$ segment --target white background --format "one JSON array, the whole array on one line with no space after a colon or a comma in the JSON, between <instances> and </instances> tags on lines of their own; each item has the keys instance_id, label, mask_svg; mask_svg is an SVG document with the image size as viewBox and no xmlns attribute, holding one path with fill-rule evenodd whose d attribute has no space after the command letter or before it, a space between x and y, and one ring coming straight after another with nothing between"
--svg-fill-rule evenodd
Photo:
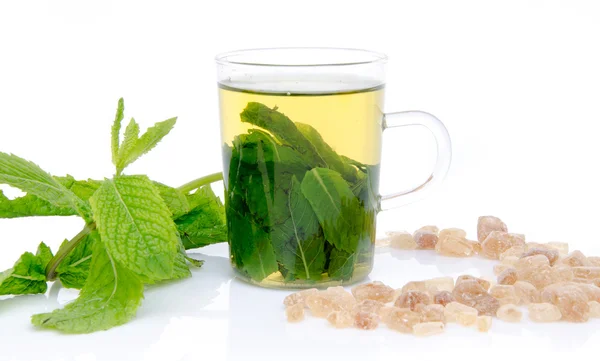
<instances>
[{"instance_id":1,"label":"white background","mask_svg":"<svg viewBox=\"0 0 600 361\"><path fill-rule=\"evenodd\" d=\"M127 114L145 126L175 115L180 118L175 130L157 149L130 168L129 173L143 173L174 186L221 169L214 54L241 48L288 46L328 46L366 48L389 54L386 110L420 109L433 113L445 122L453 140L454 156L451 171L442 189L424 201L379 215L379 232L393 228L412 230L424 224L463 227L475 238L476 217L492 213L504 219L513 231L525 233L530 241L565 241L589 255L600 255L600 237L597 230L600 200L599 137L600 107L600 7L596 1L309 1L115 1L3 1L0 5L0 151L11 152L34 161L56 176L69 173L78 178L111 176L109 130L118 98L125 97ZM107 332L76 337L35 330L29 323L29 315L58 307L77 295L56 287L47 295L0 300L0 360L237 360L358 358L371 360L408 358L430 360L435 356L463 355L467 359L528 356L549 359L599 351L599 320L583 325L496 324L488 335L450 326L445 336L419 339L382 329L371 332L333 330L320 319L293 326L285 323L281 301L286 292L261 290L232 279L224 246L199 250L208 263L189 280L147 290L145 303L132 323ZM402 130L385 134L383 191L409 187L427 176L433 161L432 142L424 129ZM397 287L411 279L468 273L490 275L490 261L441 259L431 255L381 251L372 276ZM32 250L42 240L56 248L64 238L76 234L81 224L77 219L0 220L0 269L8 268L24 250Z\"/></svg>"}]
</instances>

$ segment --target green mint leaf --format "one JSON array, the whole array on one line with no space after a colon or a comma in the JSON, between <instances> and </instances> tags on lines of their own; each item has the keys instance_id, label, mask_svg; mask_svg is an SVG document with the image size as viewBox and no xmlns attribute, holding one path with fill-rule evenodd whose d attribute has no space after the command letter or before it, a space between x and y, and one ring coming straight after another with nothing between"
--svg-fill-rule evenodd
<instances>
[{"instance_id":1,"label":"green mint leaf","mask_svg":"<svg viewBox=\"0 0 600 361\"><path fill-rule=\"evenodd\" d=\"M380 206L379 189L379 176L380 174L379 165L370 165L364 167L364 172L365 176L361 182L363 184L359 187L356 187L353 191L364 204L367 211L371 211L376 213Z\"/></svg>"},{"instance_id":2,"label":"green mint leaf","mask_svg":"<svg viewBox=\"0 0 600 361\"><path fill-rule=\"evenodd\" d=\"M107 179L90 200L99 234L107 249L117 262L125 266L144 282L149 283L172 278L174 261L178 254L178 247L180 243L175 225L171 217L171 213L153 183L145 176L120 176L113 179Z\"/></svg>"},{"instance_id":3,"label":"green mint leaf","mask_svg":"<svg viewBox=\"0 0 600 361\"><path fill-rule=\"evenodd\" d=\"M307 124L297 122L295 124L298 129L313 146L318 154L325 162L329 168L338 172L349 182L356 182L364 174L357 169L357 168L346 161L325 142L319 132L313 127Z\"/></svg>"},{"instance_id":4,"label":"green mint leaf","mask_svg":"<svg viewBox=\"0 0 600 361\"><path fill-rule=\"evenodd\" d=\"M126 128L123 141L120 147L116 166L118 174L126 167L125 162L126 158L132 151L135 147L139 139L139 135L140 129L134 118L131 118L130 122Z\"/></svg>"},{"instance_id":5,"label":"green mint leaf","mask_svg":"<svg viewBox=\"0 0 600 361\"><path fill-rule=\"evenodd\" d=\"M300 184L295 175L292 179L286 204L288 212L290 216L284 223L274 226L272 237L273 246L278 260L287 269L293 271L296 279L309 279L316 280L320 279L325 266L324 237L318 220L309 203L302 193Z\"/></svg>"},{"instance_id":6,"label":"green mint leaf","mask_svg":"<svg viewBox=\"0 0 600 361\"><path fill-rule=\"evenodd\" d=\"M260 169L258 164L248 164L243 159L248 155L252 158L264 159L263 144L256 145L257 155L253 156L250 151L245 153L238 138L235 145L231 152L231 165L229 170L226 197L227 224L230 247L234 264L239 271L246 274L253 279L259 281L267 277L278 270L278 265L270 239L269 228L269 211L271 182L268 174L264 174L266 166L263 160Z\"/></svg>"},{"instance_id":7,"label":"green mint leaf","mask_svg":"<svg viewBox=\"0 0 600 361\"><path fill-rule=\"evenodd\" d=\"M134 143L133 145L127 144L127 149L125 149L125 141L119 153L116 164L118 173L132 163L155 147L173 128L176 122L177 118L170 118L170 119L160 122L149 128L147 130L139 139L132 138L134 133L135 135L137 125L132 126L132 130L128 125L128 130L130 130L130 141ZM131 122L135 125L135 120ZM127 135L125 140L128 140Z\"/></svg>"},{"instance_id":8,"label":"green mint leaf","mask_svg":"<svg viewBox=\"0 0 600 361\"><path fill-rule=\"evenodd\" d=\"M190 249L202 247L211 244L226 242L227 238L227 232L224 207L220 200L214 193L209 184L198 189L196 192L187 197L189 206L193 208L187 213L174 219L185 249Z\"/></svg>"},{"instance_id":9,"label":"green mint leaf","mask_svg":"<svg viewBox=\"0 0 600 361\"><path fill-rule=\"evenodd\" d=\"M70 208L57 207L49 202L38 197L30 194L10 200L0 191L0 218L16 218L38 216L66 216L77 215L76 211Z\"/></svg>"},{"instance_id":10,"label":"green mint leaf","mask_svg":"<svg viewBox=\"0 0 600 361\"><path fill-rule=\"evenodd\" d=\"M160 195L165 202L167 206L171 212L174 219L176 219L191 211L191 207L189 203L188 199L185 194L177 189L170 187L158 182L154 182L154 186L158 189Z\"/></svg>"},{"instance_id":11,"label":"green mint leaf","mask_svg":"<svg viewBox=\"0 0 600 361\"><path fill-rule=\"evenodd\" d=\"M369 262L373 246L375 211L378 205L378 180L370 173L371 167L337 153L312 126L294 122L275 108L271 109L261 103L249 103L241 114L241 120L263 129L253 129L234 138L232 147L225 146L223 154L229 161L229 172L225 178L226 192L228 236L233 262L238 270L259 282L273 271L272 251L285 283L302 279L319 280L326 269L332 279L350 279L357 264ZM263 262L256 263L257 255Z\"/></svg>"},{"instance_id":12,"label":"green mint leaf","mask_svg":"<svg viewBox=\"0 0 600 361\"><path fill-rule=\"evenodd\" d=\"M113 125L111 129L111 141L112 161L115 166L117 165L118 153L119 153L120 137L121 123L124 117L124 102L123 98L119 98L118 105L115 118Z\"/></svg>"},{"instance_id":13,"label":"green mint leaf","mask_svg":"<svg viewBox=\"0 0 600 361\"><path fill-rule=\"evenodd\" d=\"M171 279L175 280L184 278L191 277L191 272L188 265L187 260L187 255L184 246L178 238L177 250L178 248L178 253L174 261L173 270L172 274Z\"/></svg>"},{"instance_id":14,"label":"green mint leaf","mask_svg":"<svg viewBox=\"0 0 600 361\"><path fill-rule=\"evenodd\" d=\"M311 205L324 231L327 240L332 243L339 249L351 253L356 252L364 224L364 210L346 182L339 173L329 169L319 168L314 168L306 174L301 185L302 192Z\"/></svg>"},{"instance_id":15,"label":"green mint leaf","mask_svg":"<svg viewBox=\"0 0 600 361\"><path fill-rule=\"evenodd\" d=\"M270 132L282 142L292 147L311 163L316 167L321 166L327 166L326 162L319 154L312 143L299 131L294 122L282 113L276 110L277 108L272 109L263 104L254 102L250 102L240 115L242 122L246 122L260 127Z\"/></svg>"},{"instance_id":16,"label":"green mint leaf","mask_svg":"<svg viewBox=\"0 0 600 361\"><path fill-rule=\"evenodd\" d=\"M0 189L0 218L15 218L37 216L67 216L78 215L77 211L70 207L59 207L37 196L30 194L10 200L5 196ZM87 202L90 197L99 187L102 182L93 180L81 181L75 180L72 176L68 175L64 177L52 177L59 183L72 192L82 201Z\"/></svg>"},{"instance_id":17,"label":"green mint leaf","mask_svg":"<svg viewBox=\"0 0 600 361\"><path fill-rule=\"evenodd\" d=\"M134 274L114 260L101 242L95 242L90 274L78 298L73 302L60 309L47 313L34 315L31 322L37 326L56 329L66 333L88 333L108 329L126 323L134 317L143 297L143 284Z\"/></svg>"},{"instance_id":18,"label":"green mint leaf","mask_svg":"<svg viewBox=\"0 0 600 361\"><path fill-rule=\"evenodd\" d=\"M267 277L278 270L278 266L272 245L270 241L270 234L249 218L238 213L233 209L229 208L228 220L237 226L230 230L230 239L235 239L235 242L230 243L235 264L240 271L249 275L253 280L260 281Z\"/></svg>"},{"instance_id":19,"label":"green mint leaf","mask_svg":"<svg viewBox=\"0 0 600 361\"><path fill-rule=\"evenodd\" d=\"M69 175L63 177L53 177L66 188L72 192L79 198L83 201L88 202L90 198L101 185L103 181L94 180L90 179L82 181L83 180L77 180L71 176Z\"/></svg>"},{"instance_id":20,"label":"green mint leaf","mask_svg":"<svg viewBox=\"0 0 600 361\"><path fill-rule=\"evenodd\" d=\"M68 208L77 211L84 219L89 219L90 215L89 206L42 169L35 164L25 160L15 155L0 152L0 182L22 190L27 193L38 197L57 207Z\"/></svg>"},{"instance_id":21,"label":"green mint leaf","mask_svg":"<svg viewBox=\"0 0 600 361\"><path fill-rule=\"evenodd\" d=\"M44 269L44 271L46 267L53 257L54 256L50 248L46 244L42 242L43 243L40 243L36 252L36 257L38 257Z\"/></svg>"},{"instance_id":22,"label":"green mint leaf","mask_svg":"<svg viewBox=\"0 0 600 361\"><path fill-rule=\"evenodd\" d=\"M302 179L307 170L312 169L305 162L298 152L288 146L279 145L271 136L262 131L253 130L247 135L241 135L234 140L234 146L237 157L232 159L230 167L235 167L236 174L230 175L229 182L236 181L230 185L240 188L236 191L242 192L248 206L258 221L267 226L277 222L281 222L290 217L286 209L287 189L291 184L291 178L294 174L298 179Z\"/></svg>"},{"instance_id":23,"label":"green mint leaf","mask_svg":"<svg viewBox=\"0 0 600 361\"><path fill-rule=\"evenodd\" d=\"M82 289L89 274L90 266L92 262L92 254L95 242L99 242L97 230L86 236L63 260L59 265L55 271L59 279L64 287L69 288ZM61 248L65 247L69 241L65 241L61 246Z\"/></svg>"},{"instance_id":24,"label":"green mint leaf","mask_svg":"<svg viewBox=\"0 0 600 361\"><path fill-rule=\"evenodd\" d=\"M188 265L187 261L187 257L182 249L182 252L177 255L175 259L173 267L173 271L170 279L174 280L186 278L191 277L191 272Z\"/></svg>"},{"instance_id":25,"label":"green mint leaf","mask_svg":"<svg viewBox=\"0 0 600 361\"><path fill-rule=\"evenodd\" d=\"M352 277L357 257L356 253L351 253L335 248L334 247L331 251L328 271L329 275L332 279L343 280L350 280Z\"/></svg>"},{"instance_id":26,"label":"green mint leaf","mask_svg":"<svg viewBox=\"0 0 600 361\"><path fill-rule=\"evenodd\" d=\"M47 290L47 283L45 273L46 266L52 257L52 253L46 245L41 242L36 255L29 252L24 253L14 265L12 268L0 273L0 295L17 295L45 293Z\"/></svg>"}]
</instances>

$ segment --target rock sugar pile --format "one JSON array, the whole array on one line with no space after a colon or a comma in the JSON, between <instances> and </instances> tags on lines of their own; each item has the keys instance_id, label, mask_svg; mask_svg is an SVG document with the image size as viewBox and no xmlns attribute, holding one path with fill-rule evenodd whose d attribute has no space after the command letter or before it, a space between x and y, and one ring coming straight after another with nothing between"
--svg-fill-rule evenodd
<instances>
[{"instance_id":1,"label":"rock sugar pile","mask_svg":"<svg viewBox=\"0 0 600 361\"><path fill-rule=\"evenodd\" d=\"M535 322L586 322L591 318L600 318L600 257L587 257L580 251L569 252L568 243L527 243L523 234L509 233L506 224L496 217L484 216L479 218L477 228L477 241L467 239L465 230L454 228L439 230L434 226L424 226L412 234L405 232L387 232L388 237L379 244L405 250L424 249L434 250L443 256L462 257L479 256L499 261L493 268L497 283L467 275L460 276L455 280L451 277L443 277L426 280L409 282L400 289L395 289L380 282L374 282L355 286L349 293L342 287L331 287L325 290L310 289L297 292L286 297L284 301L288 322L297 322L303 320L307 308L314 317L326 318L334 327L341 328L354 327L366 330L376 329L381 323L399 332L425 336L441 333L448 322L476 328L484 333L491 328L493 317L509 322L520 322L523 317L522 308L527 307L529 318Z\"/></svg>"}]
</instances>

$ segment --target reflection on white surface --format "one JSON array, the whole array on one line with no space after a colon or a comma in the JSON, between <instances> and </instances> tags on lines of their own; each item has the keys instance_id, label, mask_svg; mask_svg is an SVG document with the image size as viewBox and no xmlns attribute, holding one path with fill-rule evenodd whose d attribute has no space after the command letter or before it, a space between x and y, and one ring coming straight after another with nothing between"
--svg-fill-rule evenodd
<instances>
[{"instance_id":1,"label":"reflection on white surface","mask_svg":"<svg viewBox=\"0 0 600 361\"><path fill-rule=\"evenodd\" d=\"M235 279L230 268L226 245L216 245L202 250L199 258L207 260L202 269L194 271L192 279L147 288L143 305L134 321L109 331L88 335L67 336L51 331L34 329L29 323L29 315L58 308L71 293L53 286L47 296L40 295L0 300L0 309L2 350L0 360L93 360L97 361L136 360L158 361L207 360L298 360L337 359L341 355L350 360L387 360L409 355L411 360L430 360L438 355L445 357L460 353L466 360L474 359L483 352L491 359L502 356L513 357L515 352L533 352L549 360L564 353L583 354L595 349L600 341L600 319L584 324L555 323L551 324L534 324L526 320L516 325L495 320L490 333L478 333L475 329L449 324L444 335L430 338L417 338L381 327L373 332L353 329L337 330L329 326L325 320L309 317L300 324L289 324L285 321L282 300L288 291L262 289ZM433 252L378 249L375 267L369 278L382 281L394 287L400 287L409 280L423 279L445 275L456 276L466 273L490 277L493 262L477 258L459 259L439 257Z\"/></svg>"}]
</instances>

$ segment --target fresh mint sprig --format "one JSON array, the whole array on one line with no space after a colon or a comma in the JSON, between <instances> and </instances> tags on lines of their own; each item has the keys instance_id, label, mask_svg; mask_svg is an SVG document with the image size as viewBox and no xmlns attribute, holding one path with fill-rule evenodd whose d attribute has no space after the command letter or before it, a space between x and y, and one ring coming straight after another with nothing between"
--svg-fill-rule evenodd
<instances>
[{"instance_id":1,"label":"fresh mint sprig","mask_svg":"<svg viewBox=\"0 0 600 361\"><path fill-rule=\"evenodd\" d=\"M226 241L225 208L210 187L210 183L222 180L222 173L216 173L189 182L177 189L151 180L146 175L124 175L123 171L131 164L155 147L176 125L176 117L157 123L140 136L140 127L133 117L125 129L121 143L121 124L124 118L124 101L120 98L111 133L111 152L116 171L112 179L79 181L70 176L53 177L35 164L13 155L0 152L0 183L21 189L27 195L10 200L0 192L0 218L78 215L86 221L85 228L70 240L65 240L54 256L46 244L41 244L36 254L24 253L13 267L0 274L0 295L18 295L47 292L47 282L58 280L66 287L81 289L79 298L65 307L52 312L33 316L32 321L36 326L56 329L68 333L87 333L107 329L127 322L133 318L142 302L144 285L191 276L189 265L200 267L203 263L187 256L184 250Z\"/></svg>"}]
</instances>

